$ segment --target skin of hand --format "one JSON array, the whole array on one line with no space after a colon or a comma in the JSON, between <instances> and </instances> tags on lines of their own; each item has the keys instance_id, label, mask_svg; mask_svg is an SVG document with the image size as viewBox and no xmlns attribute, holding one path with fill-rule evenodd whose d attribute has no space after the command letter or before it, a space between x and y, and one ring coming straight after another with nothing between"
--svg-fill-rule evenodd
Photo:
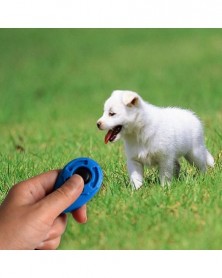
<instances>
[{"instance_id":1,"label":"skin of hand","mask_svg":"<svg viewBox=\"0 0 222 278\"><path fill-rule=\"evenodd\" d=\"M82 192L84 185L83 179L78 175L74 175L64 183L61 187L54 191L52 190L60 170L52 170L14 185L10 190L0 207L0 249L22 250L45 249L56 249L60 243L61 237L65 230L67 222L67 215L62 212L76 200ZM85 205L72 213L73 218L80 223L85 223L87 220L86 207Z\"/></svg>"}]
</instances>

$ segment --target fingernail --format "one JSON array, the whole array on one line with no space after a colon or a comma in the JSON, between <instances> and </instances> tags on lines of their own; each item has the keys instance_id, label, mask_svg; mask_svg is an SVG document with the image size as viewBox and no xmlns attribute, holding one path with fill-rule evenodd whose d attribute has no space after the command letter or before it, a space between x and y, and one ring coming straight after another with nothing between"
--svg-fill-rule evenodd
<instances>
[{"instance_id":1,"label":"fingernail","mask_svg":"<svg viewBox=\"0 0 222 278\"><path fill-rule=\"evenodd\" d=\"M66 181L68 182L66 182L68 186L72 187L72 189L76 190L78 188L82 188L84 184L84 182L81 176L75 174L74 176L73 174L72 178L71 176L69 180Z\"/></svg>"},{"instance_id":2,"label":"fingernail","mask_svg":"<svg viewBox=\"0 0 222 278\"><path fill-rule=\"evenodd\" d=\"M86 215L84 221L83 219L83 224L85 224L88 220L87 216Z\"/></svg>"},{"instance_id":3,"label":"fingernail","mask_svg":"<svg viewBox=\"0 0 222 278\"><path fill-rule=\"evenodd\" d=\"M76 174L75 173L72 177L73 182L76 182L74 183L84 185L84 183L83 179L80 175Z\"/></svg>"}]
</instances>

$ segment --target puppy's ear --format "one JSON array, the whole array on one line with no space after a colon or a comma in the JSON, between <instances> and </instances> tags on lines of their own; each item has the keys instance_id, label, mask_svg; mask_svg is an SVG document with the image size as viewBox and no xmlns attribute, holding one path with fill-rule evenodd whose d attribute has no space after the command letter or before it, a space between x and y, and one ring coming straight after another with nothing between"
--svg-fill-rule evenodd
<instances>
[{"instance_id":1,"label":"puppy's ear","mask_svg":"<svg viewBox=\"0 0 222 278\"><path fill-rule=\"evenodd\" d=\"M127 106L129 107L138 106L139 98L139 97L136 93L129 91L127 92L125 92L123 96L123 103Z\"/></svg>"}]
</instances>

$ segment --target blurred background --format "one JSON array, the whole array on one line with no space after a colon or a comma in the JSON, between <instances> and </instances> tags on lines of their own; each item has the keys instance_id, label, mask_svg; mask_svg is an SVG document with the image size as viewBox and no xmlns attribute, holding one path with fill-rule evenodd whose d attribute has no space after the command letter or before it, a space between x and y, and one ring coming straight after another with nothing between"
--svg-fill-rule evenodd
<instances>
[{"instance_id":1,"label":"blurred background","mask_svg":"<svg viewBox=\"0 0 222 278\"><path fill-rule=\"evenodd\" d=\"M23 122L42 122L56 120L62 117L67 117L83 119L86 115L86 105L92 118L96 119L101 113L101 105L113 89L130 89L139 92L145 99L158 105L175 105L191 108L201 114L212 113L221 108L222 46L222 30L218 29L0 29L0 84L1 108L0 121L1 125Z\"/></svg>"}]
</instances>

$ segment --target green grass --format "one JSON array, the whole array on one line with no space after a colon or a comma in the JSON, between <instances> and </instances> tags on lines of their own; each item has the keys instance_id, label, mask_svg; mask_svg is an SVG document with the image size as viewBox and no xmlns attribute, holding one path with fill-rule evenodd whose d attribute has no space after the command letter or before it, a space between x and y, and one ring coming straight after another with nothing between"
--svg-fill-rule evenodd
<instances>
[{"instance_id":1,"label":"green grass","mask_svg":"<svg viewBox=\"0 0 222 278\"><path fill-rule=\"evenodd\" d=\"M89 156L101 163L104 173L104 182L101 190L88 204L88 223L81 226L70 219L60 247L62 249L222 249L222 118L222 50L222 29L189 29L114 29L71 29L11 30L0 30L0 128L1 132L0 143L0 200L2 200L11 186L17 182L50 169L60 168L72 159L81 156ZM96 121L102 114L103 103L113 89L134 89L151 103L162 106L179 106L192 109L199 115L205 125L206 144L215 158L216 166L204 175L200 175L184 161L179 181L175 180L170 188L162 189L158 184L157 172L151 168L146 170L146 180L144 185L139 191L132 191L128 179L122 142L107 145L103 143L104 133L97 131Z\"/></svg>"}]
</instances>

